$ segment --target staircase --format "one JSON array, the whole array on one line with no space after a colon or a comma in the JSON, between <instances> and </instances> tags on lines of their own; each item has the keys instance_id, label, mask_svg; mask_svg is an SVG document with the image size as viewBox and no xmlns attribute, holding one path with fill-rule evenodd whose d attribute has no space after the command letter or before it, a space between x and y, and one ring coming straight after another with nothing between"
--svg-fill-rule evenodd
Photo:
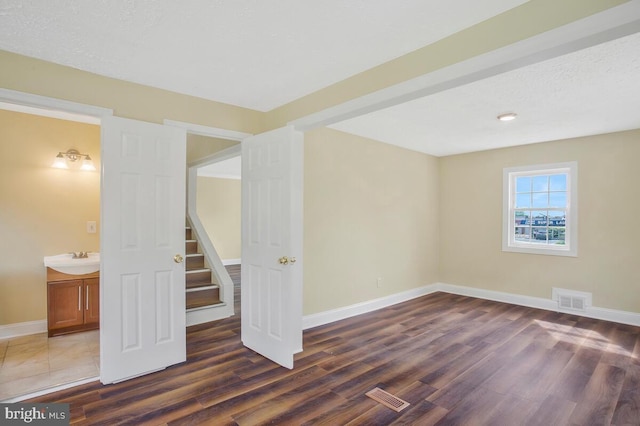
<instances>
[{"instance_id":1,"label":"staircase","mask_svg":"<svg viewBox=\"0 0 640 426\"><path fill-rule=\"evenodd\" d=\"M213 275L211 269L206 266L205 258L204 254L198 252L198 242L195 238L190 227L186 227L186 286L186 307L187 313L199 310L211 308L216 306L222 304L220 297L220 287Z\"/></svg>"}]
</instances>

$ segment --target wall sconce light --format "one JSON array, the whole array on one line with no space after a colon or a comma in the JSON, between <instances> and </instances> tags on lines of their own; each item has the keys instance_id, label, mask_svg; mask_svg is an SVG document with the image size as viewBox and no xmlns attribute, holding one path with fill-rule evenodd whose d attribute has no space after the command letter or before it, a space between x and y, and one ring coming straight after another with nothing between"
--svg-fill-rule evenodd
<instances>
[{"instance_id":1,"label":"wall sconce light","mask_svg":"<svg viewBox=\"0 0 640 426\"><path fill-rule=\"evenodd\" d=\"M55 159L54 163L52 165L53 168L67 169L69 168L68 161L73 163L81 159L82 159L82 164L79 170L88 171L95 171L96 169L91 158L88 154L82 154L78 151L74 149L70 149L65 152L59 152Z\"/></svg>"}]
</instances>

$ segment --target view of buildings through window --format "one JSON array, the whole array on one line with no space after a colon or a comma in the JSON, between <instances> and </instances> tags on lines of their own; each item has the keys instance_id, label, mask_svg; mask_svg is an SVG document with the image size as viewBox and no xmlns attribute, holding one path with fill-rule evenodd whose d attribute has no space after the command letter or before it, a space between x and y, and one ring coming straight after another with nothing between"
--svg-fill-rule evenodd
<instances>
[{"instance_id":1,"label":"view of buildings through window","mask_svg":"<svg viewBox=\"0 0 640 426\"><path fill-rule=\"evenodd\" d=\"M557 174L529 175L522 175L515 178L515 205L513 210L514 218L514 241L519 242L554 245L565 244L567 203L567 174L562 172Z\"/></svg>"}]
</instances>

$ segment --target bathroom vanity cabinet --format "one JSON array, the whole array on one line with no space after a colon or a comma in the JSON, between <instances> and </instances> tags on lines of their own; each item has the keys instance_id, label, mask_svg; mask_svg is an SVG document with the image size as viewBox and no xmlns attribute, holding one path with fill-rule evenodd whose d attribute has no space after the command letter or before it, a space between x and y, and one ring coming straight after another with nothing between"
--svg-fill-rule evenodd
<instances>
[{"instance_id":1,"label":"bathroom vanity cabinet","mask_svg":"<svg viewBox=\"0 0 640 426\"><path fill-rule=\"evenodd\" d=\"M95 329L99 329L99 272L80 275L65 274L47 267L48 328L49 337L57 335Z\"/></svg>"}]
</instances>

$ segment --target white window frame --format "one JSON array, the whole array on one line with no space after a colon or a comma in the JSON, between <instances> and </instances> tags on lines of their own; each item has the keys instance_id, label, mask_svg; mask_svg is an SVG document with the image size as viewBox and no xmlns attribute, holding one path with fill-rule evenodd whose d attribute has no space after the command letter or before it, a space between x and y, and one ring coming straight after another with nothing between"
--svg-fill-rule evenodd
<instances>
[{"instance_id":1,"label":"white window frame","mask_svg":"<svg viewBox=\"0 0 640 426\"><path fill-rule=\"evenodd\" d=\"M578 169L577 161L560 163L504 168L503 173L503 227L502 250L508 252L577 257L578 209L578 195L577 191ZM567 197L565 239L565 245L547 245L515 241L515 223L514 219L515 199L515 182L517 177L552 174L567 173Z\"/></svg>"}]
</instances>

